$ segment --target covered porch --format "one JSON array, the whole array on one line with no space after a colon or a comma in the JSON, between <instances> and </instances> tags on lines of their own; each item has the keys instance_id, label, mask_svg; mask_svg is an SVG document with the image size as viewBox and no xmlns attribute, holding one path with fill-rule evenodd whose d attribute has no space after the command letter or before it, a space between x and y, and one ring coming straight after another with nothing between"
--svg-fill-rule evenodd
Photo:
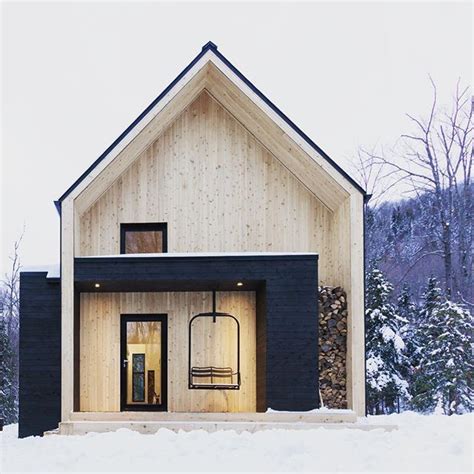
<instances>
[{"instance_id":1,"label":"covered porch","mask_svg":"<svg viewBox=\"0 0 474 474\"><path fill-rule=\"evenodd\" d=\"M75 258L74 351L74 381L72 390L63 390L63 397L72 397L74 409L61 425L63 431L100 430L108 425L117 427L145 423L151 431L162 425L182 427L189 423L262 423L278 417L267 410L292 411L292 421L299 413L318 408L318 351L317 254L295 253L221 253L217 254L157 254ZM166 351L162 352L159 370L154 367L153 386L161 389L151 391L145 367L137 375L139 388L143 385L139 403L130 403L134 385L124 382L124 366L135 364L129 356L124 360L121 348L121 319L128 315L144 321L151 317L166 335ZM191 343L191 321L194 315L213 312L230 314L239 324L238 346L234 327L222 333L224 339L216 344L209 336L216 326L212 316L200 322L199 333ZM229 368L233 375L215 379L207 372L194 380L192 371L207 366L206 361L219 361L215 369ZM355 415L348 411L333 419L347 421ZM213 291L216 295L217 305L212 304ZM157 398L148 398L154 391Z\"/></svg>"}]
</instances>

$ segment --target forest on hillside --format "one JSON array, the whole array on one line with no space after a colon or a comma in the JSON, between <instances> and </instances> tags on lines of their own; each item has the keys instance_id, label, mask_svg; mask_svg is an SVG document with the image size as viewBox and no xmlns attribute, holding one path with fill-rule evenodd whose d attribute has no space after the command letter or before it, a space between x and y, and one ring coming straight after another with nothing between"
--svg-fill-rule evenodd
<instances>
[{"instance_id":1,"label":"forest on hillside","mask_svg":"<svg viewBox=\"0 0 474 474\"><path fill-rule=\"evenodd\" d=\"M425 412L435 410L449 415L473 410L472 316L473 300L473 186L471 177L473 153L473 101L469 89L457 84L452 103L445 107L438 104L436 85L431 81L433 89L433 103L427 115L420 118L408 115L411 125L410 131L402 135L396 147L390 150L359 151L357 171L369 192L373 193L373 202L366 205L366 364L368 413L388 413L407 408ZM409 196L404 199L389 200L388 195L394 190L402 189Z\"/></svg>"},{"instance_id":2,"label":"forest on hillside","mask_svg":"<svg viewBox=\"0 0 474 474\"><path fill-rule=\"evenodd\" d=\"M394 286L395 292L400 292L405 284L410 288L415 301L420 302L427 282L430 277L436 277L439 282L445 285L445 271L443 253L438 230L441 226L436 213L436 204L429 192L415 197L393 202L385 202L375 207L368 206L366 212L366 257L369 264L377 264ZM451 294L454 300L467 303L474 301L474 288L472 284L472 252L473 232L472 221L469 216L463 216L464 220L470 220L469 225L464 228L466 243L464 247L461 243L459 226L465 225L455 216L451 223L452 229L452 285ZM468 194L471 198L474 194L474 186L471 182ZM472 213L472 203L468 212Z\"/></svg>"}]
</instances>

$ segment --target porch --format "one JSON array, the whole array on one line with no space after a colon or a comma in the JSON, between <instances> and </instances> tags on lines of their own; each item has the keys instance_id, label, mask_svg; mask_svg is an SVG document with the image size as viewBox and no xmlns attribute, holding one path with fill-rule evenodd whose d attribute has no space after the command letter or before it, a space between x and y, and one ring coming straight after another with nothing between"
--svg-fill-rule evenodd
<instances>
[{"instance_id":1,"label":"porch","mask_svg":"<svg viewBox=\"0 0 474 474\"><path fill-rule=\"evenodd\" d=\"M304 412L318 407L318 351L317 254L284 254L270 253L168 254L75 257L75 281L73 339L74 374L72 387L63 379L62 400L73 398L73 410L62 422L61 431L89 429L91 423L99 423L96 428L105 427L102 421L118 427L136 423L145 424L152 430L163 424L179 427L191 423L273 423L282 418L266 413L268 409ZM137 373L141 378L138 403L133 403L134 393L129 379L136 374L123 366L135 364L130 355L130 348L123 349L124 332L118 329L127 315L146 324L147 318L161 317L160 330L167 333L167 349L161 356L160 367L145 367L145 351L140 350L144 365ZM195 343L191 343L191 320L197 314L216 312L216 306L212 304L212 291L217 295L217 312L229 314L240 325L238 338L227 329L221 335L222 342L210 342L210 332L215 333L215 317L202 322ZM216 368L228 367L235 376L228 381L218 382L204 380L204 385L192 382L193 370L208 365L205 361L217 361ZM153 389L150 393L148 377L153 372ZM153 399L156 385L161 388L156 394L159 404ZM151 392L152 402L145 403ZM194 358L201 360L195 367Z\"/></svg>"},{"instance_id":2,"label":"porch","mask_svg":"<svg viewBox=\"0 0 474 474\"><path fill-rule=\"evenodd\" d=\"M163 428L177 432L182 431L202 430L210 432L222 430L232 430L238 432L246 431L253 432L270 429L315 429L319 427L332 428L347 428L370 429L370 425L358 423L355 412L351 410L327 410L323 409L306 412L277 412L271 411L264 413L188 413L154 412L140 413L134 412L110 413L73 413L70 421L60 423L59 428L54 434L73 435L79 435L91 432L110 432L122 428L133 430L145 434L152 434Z\"/></svg>"}]
</instances>

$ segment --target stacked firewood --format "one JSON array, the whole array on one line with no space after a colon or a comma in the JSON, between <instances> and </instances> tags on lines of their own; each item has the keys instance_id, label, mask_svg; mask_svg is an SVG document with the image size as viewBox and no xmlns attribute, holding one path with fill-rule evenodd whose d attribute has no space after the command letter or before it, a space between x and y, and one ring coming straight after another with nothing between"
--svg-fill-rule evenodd
<instances>
[{"instance_id":1,"label":"stacked firewood","mask_svg":"<svg viewBox=\"0 0 474 474\"><path fill-rule=\"evenodd\" d=\"M319 369L320 393L324 406L328 408L347 408L346 373L347 323L348 312L346 294L341 287L319 287Z\"/></svg>"}]
</instances>

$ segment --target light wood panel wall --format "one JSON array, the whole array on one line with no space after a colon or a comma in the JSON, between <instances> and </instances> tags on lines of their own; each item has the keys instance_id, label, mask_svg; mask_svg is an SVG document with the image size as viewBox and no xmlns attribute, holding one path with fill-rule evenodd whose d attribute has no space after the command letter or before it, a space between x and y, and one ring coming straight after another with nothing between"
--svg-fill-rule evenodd
<instances>
[{"instance_id":1,"label":"light wood panel wall","mask_svg":"<svg viewBox=\"0 0 474 474\"><path fill-rule=\"evenodd\" d=\"M349 195L331 211L251 133L213 97L205 89L175 120L115 181L76 221L76 255L118 255L120 246L120 223L139 222L168 222L168 252L271 251L310 251L319 253L319 276L321 285L342 285L348 294L349 310L348 396L351 405L363 415L363 278L362 197L358 192Z\"/></svg>"},{"instance_id":2,"label":"light wood panel wall","mask_svg":"<svg viewBox=\"0 0 474 474\"><path fill-rule=\"evenodd\" d=\"M329 233L333 214L250 133L205 90L183 112L175 121L114 183L80 218L79 247L77 255L103 255L119 253L119 227L121 222L168 222L168 252L245 251L303 251L320 252L320 283L330 284L331 264L330 259L332 237Z\"/></svg>"},{"instance_id":3,"label":"light wood panel wall","mask_svg":"<svg viewBox=\"0 0 474 474\"><path fill-rule=\"evenodd\" d=\"M332 279L346 290L348 301L348 322L346 372L348 405L355 410L358 416L365 416L365 340L364 333L365 329L364 322L364 250L363 227L363 198L361 194L354 194L343 203L335 213L332 227L333 243L333 272Z\"/></svg>"},{"instance_id":4,"label":"light wood panel wall","mask_svg":"<svg viewBox=\"0 0 474 474\"><path fill-rule=\"evenodd\" d=\"M120 411L120 315L138 313L168 313L168 411L177 412L256 412L256 316L254 292L223 292L217 294L217 310L229 312L238 318L241 326L241 362L242 384L240 390L224 391L188 390L188 322L194 314L210 310L212 306L212 298L210 293L191 292L174 292L170 293L81 293L80 342L80 410L89 412L100 411ZM229 347L235 343L233 330L229 330L223 336L222 345L213 348L225 358ZM202 334L196 333L199 357L205 356L205 349L200 346L208 329L205 324L197 328Z\"/></svg>"},{"instance_id":5,"label":"light wood panel wall","mask_svg":"<svg viewBox=\"0 0 474 474\"><path fill-rule=\"evenodd\" d=\"M281 118L270 109L267 104L260 102L258 106L254 103L255 97L252 99L241 91L239 86L231 80L229 75L223 74L221 68L223 64L217 65L209 64L208 78L205 86L213 97L217 99L226 109L231 111L235 118L245 125L249 131L257 137L281 162L285 166L292 170L295 176L318 196L318 197L330 210L334 210L351 194L347 191L353 187L342 178L328 162L320 157L318 153L314 154L314 149L308 151L306 143L291 128L283 133L284 128Z\"/></svg>"}]
</instances>

